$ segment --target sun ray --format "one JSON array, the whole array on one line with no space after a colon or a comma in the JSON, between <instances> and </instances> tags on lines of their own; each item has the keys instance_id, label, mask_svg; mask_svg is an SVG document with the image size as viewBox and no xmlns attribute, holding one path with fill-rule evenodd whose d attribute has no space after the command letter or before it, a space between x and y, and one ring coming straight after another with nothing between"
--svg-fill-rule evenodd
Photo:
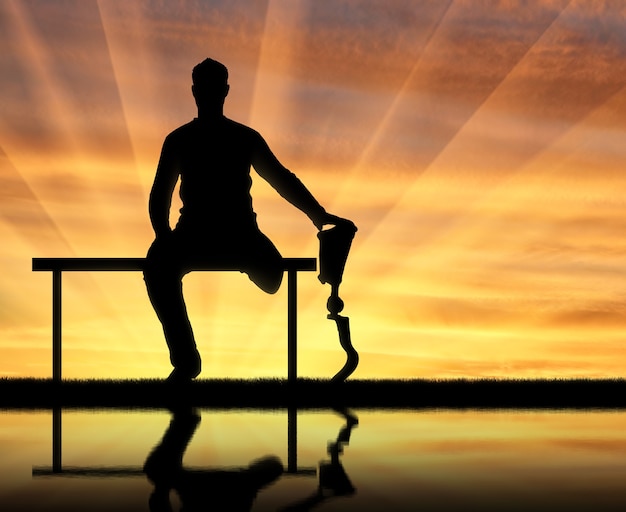
<instances>
[{"instance_id":1,"label":"sun ray","mask_svg":"<svg viewBox=\"0 0 626 512\"><path fill-rule=\"evenodd\" d=\"M401 105L402 101L410 90L416 75L420 67L422 56L427 52L435 34L441 26L446 16L455 0L448 0L447 3L443 3L441 11L437 19L432 23L426 36L422 44L422 48L402 84L393 97L388 107L379 122L374 128L356 163L349 171L338 191L340 197L347 187L349 189L355 174L358 174L369 158L374 148L378 146L384 134L389 128L389 126Z\"/></svg>"},{"instance_id":2,"label":"sun ray","mask_svg":"<svg viewBox=\"0 0 626 512\"><path fill-rule=\"evenodd\" d=\"M35 252L28 257L47 256L63 256L74 257L78 256L75 249L66 236L18 170L0 146L0 173L3 185L0 191L0 216ZM86 275L79 279L73 279L70 286L78 291L83 299L94 306L104 317L115 318L123 327L123 331L128 338L138 341L123 313L116 307L117 301L113 299L104 290L103 286L91 276Z\"/></svg>"},{"instance_id":3,"label":"sun ray","mask_svg":"<svg viewBox=\"0 0 626 512\"><path fill-rule=\"evenodd\" d=\"M472 301L507 305L515 294L521 303L542 294L558 297L558 291L541 289L560 277L550 274L559 270L557 262L524 248L546 246L546 240L555 239L555 247L559 247L555 225L568 227L570 231L579 219L596 218L598 223L602 221L602 211L596 195L603 191L593 184L602 180L602 176L587 176L588 185L578 193L586 201L571 204L566 208L550 195L553 188L558 187L566 199L573 193L563 189L575 172L584 173L594 164L589 151L594 147L607 147L607 132L597 129L619 118L624 108L624 87L564 133L548 147L475 202L470 213L449 224L447 231L440 232L418 250L404 256L402 267L380 270L368 287L370 296L383 296L393 292L394 284L408 281L420 282L426 291L445 294L435 300L449 301L448 309L454 308L458 300L467 300L469 309ZM623 289L616 276L595 274L590 270L588 276L578 275L580 285L568 284L562 295L569 294L566 303L581 310L572 314L572 323L578 317L593 319L607 308L605 320L621 315L612 313L611 288ZM524 322L545 322L559 315L539 308L523 314ZM534 209L533 215L525 214L525 227L514 229L514 236L502 231L502 227L512 223L529 207ZM612 163L614 170L607 169L617 190L622 190L624 181L619 174L619 155ZM457 281L455 272L465 269L469 265L467 272L480 286L476 289ZM619 244L610 251L597 255L596 260L617 264L611 251L621 254ZM581 293L585 282L600 283L608 277L614 284L607 282L600 292L588 289ZM359 294L351 298L351 304L358 310L369 299ZM586 249L583 240L581 245L567 249L577 258L588 257L586 252L576 253L578 249ZM493 276L508 273L507 287L500 286ZM615 193L608 194L600 196L609 205L619 199ZM603 223L607 233L617 228L608 216ZM486 250L483 261L471 257L472 251ZM537 267L531 274L523 268L535 258ZM420 290L398 289L398 293L420 295ZM435 299L422 299L416 307L423 308ZM448 281L462 287L445 289L441 284ZM603 235L595 235L590 243L598 244ZM521 270L516 270L513 261L521 258ZM523 282L516 282L515 271L523 275ZM500 248L489 255L488 250L499 244ZM576 190L576 179L568 189ZM443 279L434 289L431 283ZM602 250L591 245L588 251ZM584 235L578 228L578 238ZM401 304L399 297L393 304ZM550 184L549 190L541 190ZM409 309L408 303L401 308Z\"/></svg>"},{"instance_id":4,"label":"sun ray","mask_svg":"<svg viewBox=\"0 0 626 512\"><path fill-rule=\"evenodd\" d=\"M537 20L530 35L525 33L525 39L515 51L509 54L488 82L472 100L470 108L466 114L458 116L449 126L441 140L435 142L408 176L396 175L399 180L417 181L446 149L463 129L480 110L494 93L507 79L532 48L550 28L567 6L563 6L553 11L547 10L545 17ZM351 171L347 181L342 187L333 204L339 207L361 178L360 174L368 159L392 125L391 119L401 106L402 100L409 90L415 87L414 78L422 73L427 74L427 70L421 69L422 60L431 48L435 51L448 44L447 40L460 37L452 33L437 34L434 29L428 39L428 43L414 65L402 88L396 95L392 104L369 142L358 163ZM399 202L406 187L398 187L400 193L389 207L389 212ZM443 17L451 11L449 4L435 27L440 28L445 21ZM412 108L417 112L423 109L429 110L428 105L422 102ZM368 227L374 228L384 221L384 213L383 217L377 218L374 224ZM433 89L426 97L426 102L437 101L430 98L436 93ZM427 90L433 87L429 84L419 84ZM455 17L460 19L464 18L457 12ZM433 40L434 35L441 35L438 39ZM458 3L456 9L463 9ZM564 0L564 2L570 3L572 0ZM358 238L363 241L363 235ZM431 57L431 62L436 58Z\"/></svg>"},{"instance_id":5,"label":"sun ray","mask_svg":"<svg viewBox=\"0 0 626 512\"><path fill-rule=\"evenodd\" d=\"M532 68L539 53L531 50L537 48L542 37L538 37L513 68L506 73L488 96L448 141L445 146L422 172L412 185L403 189L392 206L380 218L371 231L361 234L357 243L364 243L387 224L389 216L405 207L407 202L416 189L423 186L425 177L432 174L429 179L439 181L447 175L454 179L455 171L451 174L447 169L458 168L461 160L465 160L468 152L465 141L473 137L477 130L476 125L480 125L480 130L490 122L486 120L493 109L490 103L496 103L503 97L514 94L514 90L518 83L525 80L519 69L524 66ZM507 160L500 165L498 169L507 169L507 172L490 173L482 174L488 178L478 190L476 199L502 180L507 174L517 172L544 147L548 147L557 137L606 101L622 87L625 80L616 71L613 77L600 87L594 84L594 95L571 106L571 113L565 125L554 125L553 132L549 132L534 144L530 144L521 153L510 152ZM544 100L541 96L537 99L527 98L526 107L532 112L540 113L542 107L539 101ZM542 36L560 30L557 21L565 9L541 32ZM478 157L488 154L487 147L482 152L477 151ZM474 198L466 205L471 208Z\"/></svg>"},{"instance_id":6,"label":"sun ray","mask_svg":"<svg viewBox=\"0 0 626 512\"><path fill-rule=\"evenodd\" d=\"M122 236L110 215L100 213L106 210L112 189L124 188L123 193L130 197L140 189L129 181L113 183L111 170L127 166L132 152L129 139L120 133L118 120L124 122L123 113L114 83L106 72L113 67L107 59L106 44L99 17L91 4L83 4L73 13L79 23L64 20L66 37L82 37L87 33L89 38L84 41L85 52L78 54L82 65L71 66L66 56L67 47L62 44L54 44L59 35L48 28L44 21L50 13L46 5L43 10L34 10L30 4L9 3L10 15L14 21L16 36L21 41L18 46L23 53L22 64L26 94L31 97L28 114L37 130L30 133L10 130L10 124L25 125L17 117L19 112L10 110L7 118L3 146L15 157L14 162L27 175L30 186L37 191L40 199L51 207L50 213L55 214L50 202L89 202L91 213L100 230L112 237ZM110 161L108 169L102 169L103 152ZM47 151L53 153L54 159L43 156ZM36 143L40 149L35 152L29 149ZM135 200L143 205L144 200L141 196ZM100 25L100 30L94 29L93 23Z\"/></svg>"},{"instance_id":7,"label":"sun ray","mask_svg":"<svg viewBox=\"0 0 626 512\"><path fill-rule=\"evenodd\" d=\"M124 138L126 138L130 149L131 157L129 163L136 173L138 182L141 186L141 190L142 194L139 201L143 204L147 202L147 192L142 182L138 168L135 143L131 135L128 118L127 108L125 106L123 96L120 85L119 75L120 71L116 68L116 62L114 58L109 40L109 35L105 21L102 15L101 0L96 0L96 6L97 10L102 32L104 36L106 47L106 51L112 69L114 80L117 99L119 102L121 113L123 120Z\"/></svg>"},{"instance_id":8,"label":"sun ray","mask_svg":"<svg viewBox=\"0 0 626 512\"><path fill-rule=\"evenodd\" d=\"M293 56L289 49L292 43L297 37L297 28L302 21L305 10L304 5L279 3L274 0L269 0L266 9L265 23L260 48L249 119L251 125L262 132L265 136L271 140L275 131L274 126L280 126L287 108L286 99L290 96L289 92L291 85L288 79Z\"/></svg>"},{"instance_id":9,"label":"sun ray","mask_svg":"<svg viewBox=\"0 0 626 512\"><path fill-rule=\"evenodd\" d=\"M51 174L41 170L42 165L49 165L50 157L30 151L21 151L20 147L24 142L9 131L5 139L19 156L20 165L28 169L29 180L17 170L18 166L12 163L2 148L3 176L11 186L11 190L3 189L12 196L3 201L3 216L41 256L60 255L77 256L76 247L66 229L62 229L46 206L53 203L41 199L47 195L56 194L58 187L49 188L52 182L61 180L80 169L86 159L85 145L90 142L75 129L72 116L77 113L74 103L66 86L51 67L55 61L46 48L55 48L51 45L47 45L32 20L26 5L11 2L5 5L17 35L21 40L19 47L23 53L22 61L30 65L25 68L31 76L25 83L36 84L38 93L30 107L32 113L44 116L56 158L56 165L66 169L65 176ZM70 282L68 290L74 289L107 318L118 318L122 325L124 321L114 300L107 296L96 279L87 275ZM99 195L87 181L81 178L71 183L77 185L73 199L82 198L78 201L97 200ZM61 212L66 206L54 197L54 211ZM103 206L101 202L91 203L93 213ZM136 339L134 334L127 329L122 329L128 339ZM102 231L102 217L100 217L100 226L94 227L93 232ZM31 253L28 257L38 256ZM31 178L35 184L30 184Z\"/></svg>"},{"instance_id":10,"label":"sun ray","mask_svg":"<svg viewBox=\"0 0 626 512\"><path fill-rule=\"evenodd\" d=\"M368 215L367 224L359 226L360 230L354 242L353 253L357 254L361 250L372 254L372 244L379 245L384 240L393 240L391 233L397 233L397 237L406 238L411 236L409 232L390 227L389 223L395 210L406 210L411 197L415 197L415 191L424 175L446 149L495 92L504 84L534 46L551 27L567 6L563 3L553 10L548 10L533 24L532 31L526 31L523 41L515 51L511 53L494 74L484 91L473 100L471 110L466 115L458 116L446 132L446 137L432 147L432 152L418 164L423 167L418 172L401 176L395 175L397 182L405 183L405 187L399 187L389 192L388 202L373 215ZM410 243L411 251L428 241L432 245L441 237L445 237L448 229L454 229L454 223L447 228L439 226L429 236L422 225L419 242L413 241L403 244L405 251ZM354 172L341 189L345 192L336 196L333 206L339 213L350 192L354 194L361 176L359 172ZM386 261L385 269L380 269L376 263L377 283L385 283L384 277L404 270L409 265L403 260ZM439 185L426 183L423 189L432 191L421 195L417 203L424 202L426 196L438 193ZM428 48L424 49L410 75L420 74L417 70L422 59ZM428 40L438 48L443 45L442 40L438 40L433 43L432 36ZM377 136L378 140L385 136L382 129ZM308 251L316 251L314 244L310 244ZM403 86L403 90L409 89L408 79ZM438 38L445 39L451 36L447 33ZM366 163L364 158L358 163L362 166ZM393 101L399 103L400 93ZM463 206L458 213L463 216ZM374 150L373 145L369 147L369 152ZM319 302L317 297L312 304ZM456 16L463 18L457 11ZM471 208L471 201L466 207ZM419 226L419 219L414 220ZM319 295L325 293L320 290Z\"/></svg>"},{"instance_id":11,"label":"sun ray","mask_svg":"<svg viewBox=\"0 0 626 512\"><path fill-rule=\"evenodd\" d=\"M75 150L78 145L75 137L72 133L65 114L68 109L68 104L62 92L62 86L54 79L54 74L50 68L44 45L32 24L21 2L11 0L4 5L12 20L10 25L16 29L16 34L20 39L19 47L23 53L23 60L29 62L28 73L33 75L27 82L40 84L39 89L46 94L37 98L38 102L46 101L44 105L40 103L37 107L50 113L50 118L55 120L57 124L56 131L61 133L65 150Z\"/></svg>"},{"instance_id":12,"label":"sun ray","mask_svg":"<svg viewBox=\"0 0 626 512\"><path fill-rule=\"evenodd\" d=\"M566 4L558 10L553 12L546 20L546 25L541 27L535 38L529 42L525 52L519 57L517 61L505 74L500 81L482 101L476 108L473 115L467 119L464 123L459 126L454 135L445 146L438 153L433 160L450 144L456 135L461 132L464 128L490 99L510 78L518 67L535 47L536 45L540 44L541 38L553 28L558 21L560 16L567 10L574 0L567 0Z\"/></svg>"},{"instance_id":13,"label":"sun ray","mask_svg":"<svg viewBox=\"0 0 626 512\"><path fill-rule=\"evenodd\" d=\"M263 57L269 30L268 26L272 1L273 0L267 0L263 20L263 28L260 42L258 46L258 52L256 57L255 68L252 87L252 99L250 103L247 119L247 124L252 125L254 121L255 104L257 100L258 96L259 81L261 80Z\"/></svg>"},{"instance_id":14,"label":"sun ray","mask_svg":"<svg viewBox=\"0 0 626 512\"><path fill-rule=\"evenodd\" d=\"M289 106L287 99L291 96L290 92L293 85L290 79L290 70L294 56L290 49L298 36L297 32L306 12L306 4L284 3L268 0L265 12L265 21L259 49L250 108L249 123L254 129L258 129L271 144L279 138L281 123L285 122ZM274 317L272 313L275 308L273 299L257 305L262 315L247 343L254 345L255 341L262 337L261 333L271 325ZM252 350L241 355L240 368L250 367L252 361L260 356L258 352ZM216 316L227 316L233 305L226 302L218 302ZM260 193L257 189L268 190L269 186L253 178L255 182L253 194L257 197Z\"/></svg>"},{"instance_id":15,"label":"sun ray","mask_svg":"<svg viewBox=\"0 0 626 512\"><path fill-rule=\"evenodd\" d=\"M7 155L0 145L0 174L2 178L2 187L0 187L0 213L5 221L13 227L17 233L31 245L36 251L42 255L52 252L59 255L76 256L75 251L63 233L61 229L47 211L35 193Z\"/></svg>"},{"instance_id":16,"label":"sun ray","mask_svg":"<svg viewBox=\"0 0 626 512\"><path fill-rule=\"evenodd\" d=\"M158 70L157 55L148 43L149 34L153 31L142 4L134 2L123 6L109 2L97 2L98 10L114 75L127 133L133 153L133 159L137 172L143 195L142 204L146 204L147 193L152 184L153 175L159 148L154 142L160 143L165 135L165 130L155 106L163 103L161 80L157 79L162 73ZM133 48L132 54L126 50L129 46Z\"/></svg>"},{"instance_id":17,"label":"sun ray","mask_svg":"<svg viewBox=\"0 0 626 512\"><path fill-rule=\"evenodd\" d=\"M401 273L410 267L414 267L417 259L422 257L422 251L431 248L435 250L438 244L444 239L450 244L462 247L468 243L467 239L474 230L479 228L476 217L466 217L466 213L471 213L480 208L483 202L489 201L492 195L499 192L512 193L506 202L510 210L515 210L515 200L520 201L526 200L523 194L517 194L515 186L511 189L507 185L518 176L532 169L533 175L540 171L544 176L553 175L564 170L557 162L550 158L550 150L570 134L574 132L597 112L610 104L624 92L624 86L616 92L609 91L610 96L597 99L599 103L591 108L574 123L561 132L544 147L531 154L522 162L510 172L504 174L491 182L488 188L481 188L469 194L467 204L443 226L439 226L427 233L427 236L421 236L419 241L412 241L412 247L421 249L415 251L398 266L379 271L377 277L382 278L388 277L394 273ZM420 194L417 190L407 191L407 197L402 201L410 201L410 194ZM366 244L374 242L377 234L371 234L371 239L362 241ZM425 176L422 185L427 186L432 176ZM389 215L399 215L400 205L397 211L392 211ZM564 160L570 155L566 154L559 157ZM384 283L386 279L379 279L377 283ZM550 167L543 163L544 158ZM444 257L442 252L437 258ZM443 260L437 260L443 265Z\"/></svg>"}]
</instances>

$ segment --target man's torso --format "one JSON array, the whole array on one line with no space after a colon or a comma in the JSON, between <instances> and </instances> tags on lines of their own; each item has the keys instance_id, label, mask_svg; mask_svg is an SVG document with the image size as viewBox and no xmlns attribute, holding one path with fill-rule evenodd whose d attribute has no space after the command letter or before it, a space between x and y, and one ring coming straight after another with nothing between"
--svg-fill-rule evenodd
<instances>
[{"instance_id":1,"label":"man's torso","mask_svg":"<svg viewBox=\"0 0 626 512\"><path fill-rule=\"evenodd\" d=\"M258 135L255 131L231 120L225 118L214 122L207 122L196 119L172 132L168 137L169 149L173 154L180 172L180 194L183 204L178 227L199 225L205 228L213 226L229 227L236 229L247 227L256 227L255 215L252 208L250 167Z\"/></svg>"}]
</instances>

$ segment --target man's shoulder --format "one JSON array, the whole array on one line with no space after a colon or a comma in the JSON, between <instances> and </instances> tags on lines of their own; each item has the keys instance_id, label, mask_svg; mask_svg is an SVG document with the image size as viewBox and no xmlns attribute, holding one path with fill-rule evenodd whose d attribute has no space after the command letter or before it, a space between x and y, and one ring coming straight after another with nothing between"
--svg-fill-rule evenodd
<instances>
[{"instance_id":1,"label":"man's shoulder","mask_svg":"<svg viewBox=\"0 0 626 512\"><path fill-rule=\"evenodd\" d=\"M228 118L224 118L224 122L226 123L227 129L231 130L239 135L244 136L255 138L260 137L260 135L257 131L252 128L248 126Z\"/></svg>"},{"instance_id":2,"label":"man's shoulder","mask_svg":"<svg viewBox=\"0 0 626 512\"><path fill-rule=\"evenodd\" d=\"M237 138L247 138L250 140L261 139L261 134L252 128L234 120L224 117L222 120L222 131L228 133ZM175 129L168 134L166 139L173 140L184 139L194 134L203 132L207 128L212 129L216 126L207 125L197 118Z\"/></svg>"},{"instance_id":3,"label":"man's shoulder","mask_svg":"<svg viewBox=\"0 0 626 512\"><path fill-rule=\"evenodd\" d=\"M180 126L169 133L166 138L170 139L185 135L193 131L197 128L195 124L196 119L191 121Z\"/></svg>"},{"instance_id":4,"label":"man's shoulder","mask_svg":"<svg viewBox=\"0 0 626 512\"><path fill-rule=\"evenodd\" d=\"M183 141L190 139L194 131L193 122L190 122L178 127L169 133L168 133L164 140L164 148L166 147L173 148L179 146L185 142Z\"/></svg>"}]
</instances>

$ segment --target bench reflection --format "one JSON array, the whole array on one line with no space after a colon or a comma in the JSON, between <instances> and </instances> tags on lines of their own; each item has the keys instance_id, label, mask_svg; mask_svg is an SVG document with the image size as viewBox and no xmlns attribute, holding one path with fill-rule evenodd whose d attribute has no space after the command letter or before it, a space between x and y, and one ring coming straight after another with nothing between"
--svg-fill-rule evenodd
<instances>
[{"instance_id":1,"label":"bench reflection","mask_svg":"<svg viewBox=\"0 0 626 512\"><path fill-rule=\"evenodd\" d=\"M34 477L59 475L93 477L112 477L141 476L145 475L143 466L84 466L64 465L62 455L63 440L62 435L62 408L52 408L52 464L48 466L34 466L31 471ZM296 407L287 408L287 464L286 473L290 474L308 476L317 475L317 467L303 467L298 465L297 440L297 431L298 411ZM345 419L346 423L341 427L336 441L329 443L329 451L332 444L338 450L349 441L350 431L359 423L357 418L350 410L343 408L332 409Z\"/></svg>"}]
</instances>

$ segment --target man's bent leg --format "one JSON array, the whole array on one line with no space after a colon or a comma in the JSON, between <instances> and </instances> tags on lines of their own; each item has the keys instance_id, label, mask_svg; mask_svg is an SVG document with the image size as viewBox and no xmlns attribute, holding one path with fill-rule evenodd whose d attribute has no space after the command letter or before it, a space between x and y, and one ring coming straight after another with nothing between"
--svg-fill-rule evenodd
<instances>
[{"instance_id":1,"label":"man's bent leg","mask_svg":"<svg viewBox=\"0 0 626 512\"><path fill-rule=\"evenodd\" d=\"M165 337L170 353L170 359L177 377L188 378L195 378L201 372L201 360L196 345L191 325L188 316L182 290L182 278L184 274L180 260L173 255L175 249L172 244L160 240L154 242L148 253L144 278L151 303L163 327Z\"/></svg>"},{"instance_id":2,"label":"man's bent leg","mask_svg":"<svg viewBox=\"0 0 626 512\"><path fill-rule=\"evenodd\" d=\"M252 281L260 288L267 293L274 294L280 287L284 273L282 256L268 237L259 231L254 237L250 239L250 245L247 249L246 254L247 261L244 270Z\"/></svg>"}]
</instances>

